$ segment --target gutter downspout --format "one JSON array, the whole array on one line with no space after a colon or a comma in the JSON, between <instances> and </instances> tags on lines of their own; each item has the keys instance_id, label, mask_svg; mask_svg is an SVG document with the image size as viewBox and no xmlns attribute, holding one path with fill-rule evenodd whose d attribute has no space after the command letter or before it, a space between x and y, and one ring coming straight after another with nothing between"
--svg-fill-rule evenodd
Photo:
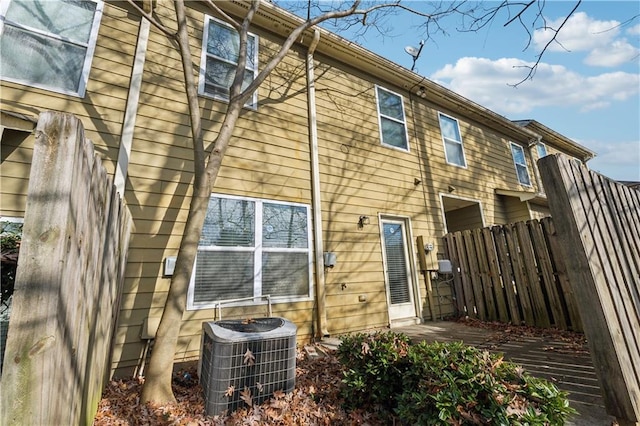
<instances>
[{"instance_id":1,"label":"gutter downspout","mask_svg":"<svg viewBox=\"0 0 640 426\"><path fill-rule=\"evenodd\" d=\"M150 21L143 16L141 19L136 49L131 77L129 90L123 124L119 151L114 180L114 185L123 200L125 190L129 161L132 147L133 135L139 102L139 99L150 30Z\"/></svg>"},{"instance_id":2,"label":"gutter downspout","mask_svg":"<svg viewBox=\"0 0 640 426\"><path fill-rule=\"evenodd\" d=\"M313 55L320 39L320 31L315 28L313 38L307 52L306 65L309 139L311 167L312 205L314 234L315 272L315 281L318 330L317 334L321 337L329 336L327 329L327 322L325 298L325 285L323 236L319 168L318 137L315 93L314 60Z\"/></svg>"}]
</instances>

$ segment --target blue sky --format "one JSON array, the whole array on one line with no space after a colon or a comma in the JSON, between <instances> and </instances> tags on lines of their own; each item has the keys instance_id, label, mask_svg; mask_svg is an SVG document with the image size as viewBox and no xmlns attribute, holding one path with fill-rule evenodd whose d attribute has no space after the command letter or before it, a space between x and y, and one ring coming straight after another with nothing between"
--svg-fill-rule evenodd
<instances>
[{"instance_id":1,"label":"blue sky","mask_svg":"<svg viewBox=\"0 0 640 426\"><path fill-rule=\"evenodd\" d=\"M588 163L591 168L613 179L640 181L640 18L627 21L640 13L640 3L635 1L584 1L559 34L557 43L552 44L542 58L533 80L527 81L515 88L510 86L520 81L528 73L526 69L516 67L524 63L533 63L549 36L549 32L533 30L531 44L527 50L528 35L517 23L505 28L506 14L500 16L489 26L477 32L458 32L459 19L453 18L443 23L448 35L436 34L427 40L415 67L415 71L510 119L534 119L596 152L598 156ZM416 26L422 21L405 13L387 19L386 26L391 30L384 38L370 32L357 40L364 47L407 68L411 68L413 60L403 49L408 45L418 46L424 35ZM576 2L547 0L543 13L549 26L556 26L571 10ZM402 3L415 7L425 6L415 1ZM350 34L340 33L348 39Z\"/></svg>"}]
</instances>

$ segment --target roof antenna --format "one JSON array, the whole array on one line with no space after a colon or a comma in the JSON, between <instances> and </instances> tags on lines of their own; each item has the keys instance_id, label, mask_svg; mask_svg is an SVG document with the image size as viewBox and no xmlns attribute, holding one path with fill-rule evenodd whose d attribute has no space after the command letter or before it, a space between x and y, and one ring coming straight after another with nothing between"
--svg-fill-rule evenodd
<instances>
[{"instance_id":1,"label":"roof antenna","mask_svg":"<svg viewBox=\"0 0 640 426\"><path fill-rule=\"evenodd\" d=\"M406 46L405 48L405 52L412 56L413 60L413 65L412 63L411 71L415 71L414 70L416 63L416 62L420 55L422 50L425 43L423 39L420 42L420 47L416 48L412 46Z\"/></svg>"}]
</instances>

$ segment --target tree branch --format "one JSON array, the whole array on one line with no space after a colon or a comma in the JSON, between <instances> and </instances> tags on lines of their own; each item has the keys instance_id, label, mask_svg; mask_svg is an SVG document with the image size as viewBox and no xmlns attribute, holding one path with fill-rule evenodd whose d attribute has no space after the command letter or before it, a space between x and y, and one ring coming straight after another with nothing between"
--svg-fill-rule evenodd
<instances>
[{"instance_id":1,"label":"tree branch","mask_svg":"<svg viewBox=\"0 0 640 426\"><path fill-rule=\"evenodd\" d=\"M241 24L222 10L218 6L213 0L205 0L206 4L213 10L217 13L228 23L237 31L240 32L242 28Z\"/></svg>"},{"instance_id":2,"label":"tree branch","mask_svg":"<svg viewBox=\"0 0 640 426\"><path fill-rule=\"evenodd\" d=\"M168 37L173 39L177 39L177 34L171 31L165 26L156 19L152 14L153 13L148 13L141 8L132 0L126 0L128 4L135 8L135 9L153 25L162 32Z\"/></svg>"}]
</instances>

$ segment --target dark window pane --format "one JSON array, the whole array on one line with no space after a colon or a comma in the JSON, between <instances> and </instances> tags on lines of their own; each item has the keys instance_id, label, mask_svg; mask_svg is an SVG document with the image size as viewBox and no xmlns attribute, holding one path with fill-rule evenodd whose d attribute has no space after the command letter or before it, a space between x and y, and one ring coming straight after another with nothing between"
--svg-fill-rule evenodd
<instances>
[{"instance_id":1,"label":"dark window pane","mask_svg":"<svg viewBox=\"0 0 640 426\"><path fill-rule=\"evenodd\" d=\"M254 278L254 257L253 252L231 252L209 251L199 251L196 264L194 303L202 303L253 296Z\"/></svg>"},{"instance_id":2,"label":"dark window pane","mask_svg":"<svg viewBox=\"0 0 640 426\"><path fill-rule=\"evenodd\" d=\"M308 294L309 282L309 259L307 253L281 253L265 252L263 256L262 287L262 294L274 296L304 296Z\"/></svg>"}]
</instances>

